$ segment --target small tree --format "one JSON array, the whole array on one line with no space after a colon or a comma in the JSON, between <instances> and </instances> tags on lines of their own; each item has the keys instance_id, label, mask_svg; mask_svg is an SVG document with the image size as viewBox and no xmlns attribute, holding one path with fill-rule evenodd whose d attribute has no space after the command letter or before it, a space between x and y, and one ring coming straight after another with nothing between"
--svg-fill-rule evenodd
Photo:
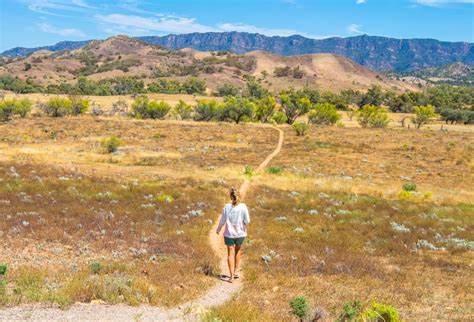
<instances>
[{"instance_id":1,"label":"small tree","mask_svg":"<svg viewBox=\"0 0 474 322\"><path fill-rule=\"evenodd\" d=\"M421 128L422 126L431 122L431 121L439 116L435 111L434 107L431 105L427 105L425 106L417 106L414 108L415 116L411 118L412 121L417 129Z\"/></svg>"},{"instance_id":2,"label":"small tree","mask_svg":"<svg viewBox=\"0 0 474 322\"><path fill-rule=\"evenodd\" d=\"M299 95L295 92L287 94L284 93L280 94L281 105L283 112L287 115L287 124L293 124L298 117L307 113L311 106L311 102L308 97Z\"/></svg>"},{"instance_id":3,"label":"small tree","mask_svg":"<svg viewBox=\"0 0 474 322\"><path fill-rule=\"evenodd\" d=\"M358 111L358 121L361 126L365 128L366 127L383 128L387 126L389 122L389 118L387 113L384 108L378 106L370 105L366 105Z\"/></svg>"},{"instance_id":4,"label":"small tree","mask_svg":"<svg viewBox=\"0 0 474 322\"><path fill-rule=\"evenodd\" d=\"M78 115L83 114L89 110L89 106L90 104L89 100L80 98L81 97L75 96L70 96L71 106L70 114L74 115Z\"/></svg>"},{"instance_id":5,"label":"small tree","mask_svg":"<svg viewBox=\"0 0 474 322\"><path fill-rule=\"evenodd\" d=\"M171 108L171 106L167 103L163 101L158 102L154 101L151 101L148 106L146 113L146 118L159 119L163 119L167 115Z\"/></svg>"},{"instance_id":6,"label":"small tree","mask_svg":"<svg viewBox=\"0 0 474 322\"><path fill-rule=\"evenodd\" d=\"M298 122L293 124L293 128L298 136L302 136L306 135L307 132L309 128L309 125L305 123L301 122Z\"/></svg>"},{"instance_id":7,"label":"small tree","mask_svg":"<svg viewBox=\"0 0 474 322\"><path fill-rule=\"evenodd\" d=\"M226 101L224 104L223 117L225 119L233 121L237 124L241 121L246 118L252 118L255 108L255 104L250 101L249 99L245 98L238 98L231 96Z\"/></svg>"},{"instance_id":8,"label":"small tree","mask_svg":"<svg viewBox=\"0 0 474 322\"><path fill-rule=\"evenodd\" d=\"M195 109L194 120L201 121L222 120L223 108L222 104L214 100L206 100L198 100L197 105Z\"/></svg>"},{"instance_id":9,"label":"small tree","mask_svg":"<svg viewBox=\"0 0 474 322\"><path fill-rule=\"evenodd\" d=\"M174 110L174 111L182 120L191 119L192 117L193 107L182 100L178 100L180 101L175 105Z\"/></svg>"},{"instance_id":10,"label":"small tree","mask_svg":"<svg viewBox=\"0 0 474 322\"><path fill-rule=\"evenodd\" d=\"M341 119L341 115L338 113L335 105L328 103L320 104L315 105L313 109L308 116L311 123L322 125L332 125L337 123Z\"/></svg>"},{"instance_id":11,"label":"small tree","mask_svg":"<svg viewBox=\"0 0 474 322\"><path fill-rule=\"evenodd\" d=\"M14 114L18 115L20 118L24 118L32 109L32 104L30 100L26 99L22 99L22 100L16 102L14 109Z\"/></svg>"},{"instance_id":12,"label":"small tree","mask_svg":"<svg viewBox=\"0 0 474 322\"><path fill-rule=\"evenodd\" d=\"M217 96L225 97L226 96L236 96L238 95L240 91L239 88L231 84L225 84L217 88Z\"/></svg>"},{"instance_id":13,"label":"small tree","mask_svg":"<svg viewBox=\"0 0 474 322\"><path fill-rule=\"evenodd\" d=\"M15 101L13 100L8 100L4 101L0 101L0 121L2 122L6 122L10 120L14 112L15 106Z\"/></svg>"},{"instance_id":14,"label":"small tree","mask_svg":"<svg viewBox=\"0 0 474 322\"><path fill-rule=\"evenodd\" d=\"M30 63L26 62L24 64L24 69L22 70L26 71L30 70L32 67L32 65Z\"/></svg>"},{"instance_id":15,"label":"small tree","mask_svg":"<svg viewBox=\"0 0 474 322\"><path fill-rule=\"evenodd\" d=\"M61 117L66 115L69 114L72 108L72 103L69 99L58 97L53 97L49 99L47 103L41 106L42 110L46 113L46 115L53 117Z\"/></svg>"},{"instance_id":16,"label":"small tree","mask_svg":"<svg viewBox=\"0 0 474 322\"><path fill-rule=\"evenodd\" d=\"M276 101L273 96L268 96L266 97L261 99L257 101L256 102L255 116L258 121L266 123L270 121L276 109Z\"/></svg>"},{"instance_id":17,"label":"small tree","mask_svg":"<svg viewBox=\"0 0 474 322\"><path fill-rule=\"evenodd\" d=\"M283 124L287 122L287 118L286 114L280 111L278 111L272 116L272 120L277 124Z\"/></svg>"}]
</instances>

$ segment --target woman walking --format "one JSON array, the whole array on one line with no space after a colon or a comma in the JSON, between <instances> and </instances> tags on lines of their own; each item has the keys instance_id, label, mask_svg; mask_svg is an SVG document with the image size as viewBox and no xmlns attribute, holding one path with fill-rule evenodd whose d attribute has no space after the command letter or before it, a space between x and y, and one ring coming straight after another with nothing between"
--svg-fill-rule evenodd
<instances>
[{"instance_id":1,"label":"woman walking","mask_svg":"<svg viewBox=\"0 0 474 322\"><path fill-rule=\"evenodd\" d=\"M239 278L237 272L240 262L241 252L241 248L245 238L247 235L247 226L250 222L249 212L245 204L239 202L239 191L233 187L230 191L230 195L231 203L227 203L224 207L222 213L216 232L218 235L225 224L224 239L225 244L227 247L228 259L229 275L228 282L232 283L235 278Z\"/></svg>"}]
</instances>

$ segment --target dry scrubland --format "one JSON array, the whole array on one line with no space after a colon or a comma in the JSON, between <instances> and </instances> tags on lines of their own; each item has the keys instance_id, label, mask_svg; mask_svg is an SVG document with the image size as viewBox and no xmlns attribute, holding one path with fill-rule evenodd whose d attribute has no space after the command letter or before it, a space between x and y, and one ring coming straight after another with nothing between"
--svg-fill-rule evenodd
<instances>
[{"instance_id":1,"label":"dry scrubland","mask_svg":"<svg viewBox=\"0 0 474 322\"><path fill-rule=\"evenodd\" d=\"M218 260L210 250L208 232L225 199L229 186L241 184L244 165L257 166L277 145L276 131L265 126L139 120L82 116L61 118L31 118L0 125L0 235L3 240L0 261L9 263L7 295L0 295L0 303L11 305L40 301L66 306L70 302L98 300L171 306L196 297L213 284ZM474 173L474 137L470 132L410 130L392 127L384 130L343 127L313 127L306 137L297 137L291 128L284 126L285 140L282 151L271 163L272 171L253 176L247 201L253 220L245 247L244 286L235 303L212 310L206 318L254 320L291 320L288 301L296 295L305 295L314 308L318 307L331 318L337 318L346 301L374 299L398 308L402 318L409 320L469 320L474 317L472 288L473 275ZM116 154L103 154L99 141L114 134L121 137L123 143ZM417 183L416 193L401 192L403 183Z\"/></svg>"},{"instance_id":2,"label":"dry scrubland","mask_svg":"<svg viewBox=\"0 0 474 322\"><path fill-rule=\"evenodd\" d=\"M238 184L245 164L259 164L262 155L270 152L273 147L271 129L254 126L235 126L224 124L173 123L80 117L63 119L43 118L27 119L0 125L0 232L2 239L0 261L9 264L7 295L0 294L0 301L6 305L42 301L66 305L71 302L98 300L114 303L123 301L130 304L149 303L156 305L172 306L195 297L213 284L217 259L210 249L207 238L212 222L220 210L229 186ZM103 154L98 141L113 134L120 136L123 143L115 155Z\"/></svg>"}]
</instances>

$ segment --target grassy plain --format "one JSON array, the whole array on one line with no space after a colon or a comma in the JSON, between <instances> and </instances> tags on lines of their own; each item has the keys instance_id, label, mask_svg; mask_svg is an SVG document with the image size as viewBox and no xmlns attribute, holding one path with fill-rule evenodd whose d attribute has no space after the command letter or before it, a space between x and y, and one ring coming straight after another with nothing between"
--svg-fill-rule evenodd
<instances>
[{"instance_id":1,"label":"grassy plain","mask_svg":"<svg viewBox=\"0 0 474 322\"><path fill-rule=\"evenodd\" d=\"M0 262L8 262L7 287L0 291L0 302L9 305L41 301L65 306L76 301L97 301L173 306L200 295L215 282L217 258L209 249L208 233L226 197L228 187L241 184L245 165L257 166L277 145L276 131L266 126L143 120L82 116L59 118L29 117L0 125L0 236L4 241L0 247ZM406 320L471 320L474 315L472 306L474 198L474 139L471 126L453 126L447 132L438 130L439 124L420 130L401 128L396 118L388 129L361 129L346 115L343 120L345 127L312 127L308 135L298 138L290 127L284 126L285 138L282 151L271 163L267 172L253 176L246 202L250 209L252 221L244 251L244 288L232 304L212 310L207 317L234 320L291 320L289 301L296 295L306 295L313 309L320 308L330 319L337 318L345 302L358 300L364 303L373 300L393 305ZM100 141L113 135L119 136L122 142L115 154L104 153ZM402 191L405 183L416 183L416 192Z\"/></svg>"}]
</instances>

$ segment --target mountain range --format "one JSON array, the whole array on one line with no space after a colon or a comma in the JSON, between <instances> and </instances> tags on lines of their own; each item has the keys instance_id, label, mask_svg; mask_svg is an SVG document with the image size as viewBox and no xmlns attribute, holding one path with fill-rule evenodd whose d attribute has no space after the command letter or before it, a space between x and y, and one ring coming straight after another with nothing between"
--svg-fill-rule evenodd
<instances>
[{"instance_id":1,"label":"mountain range","mask_svg":"<svg viewBox=\"0 0 474 322\"><path fill-rule=\"evenodd\" d=\"M297 35L286 37L275 36L270 37L259 34L239 32L209 32L205 33L193 33L176 35L172 34L165 36L151 36L137 37L137 39L150 44L162 46L171 49L191 48L202 51L230 51L239 54L258 50L286 56L322 53L328 53L340 55L350 59L372 70L400 72L404 73L432 67L437 67L459 62L469 65L474 65L474 44L466 42L449 42L432 39L397 39L384 37L364 35L344 38L334 37L323 39L312 39ZM26 56L39 50L59 51L79 49L92 41L64 41L51 46L47 46L32 48L17 47L3 52L2 56L13 57Z\"/></svg>"}]
</instances>

